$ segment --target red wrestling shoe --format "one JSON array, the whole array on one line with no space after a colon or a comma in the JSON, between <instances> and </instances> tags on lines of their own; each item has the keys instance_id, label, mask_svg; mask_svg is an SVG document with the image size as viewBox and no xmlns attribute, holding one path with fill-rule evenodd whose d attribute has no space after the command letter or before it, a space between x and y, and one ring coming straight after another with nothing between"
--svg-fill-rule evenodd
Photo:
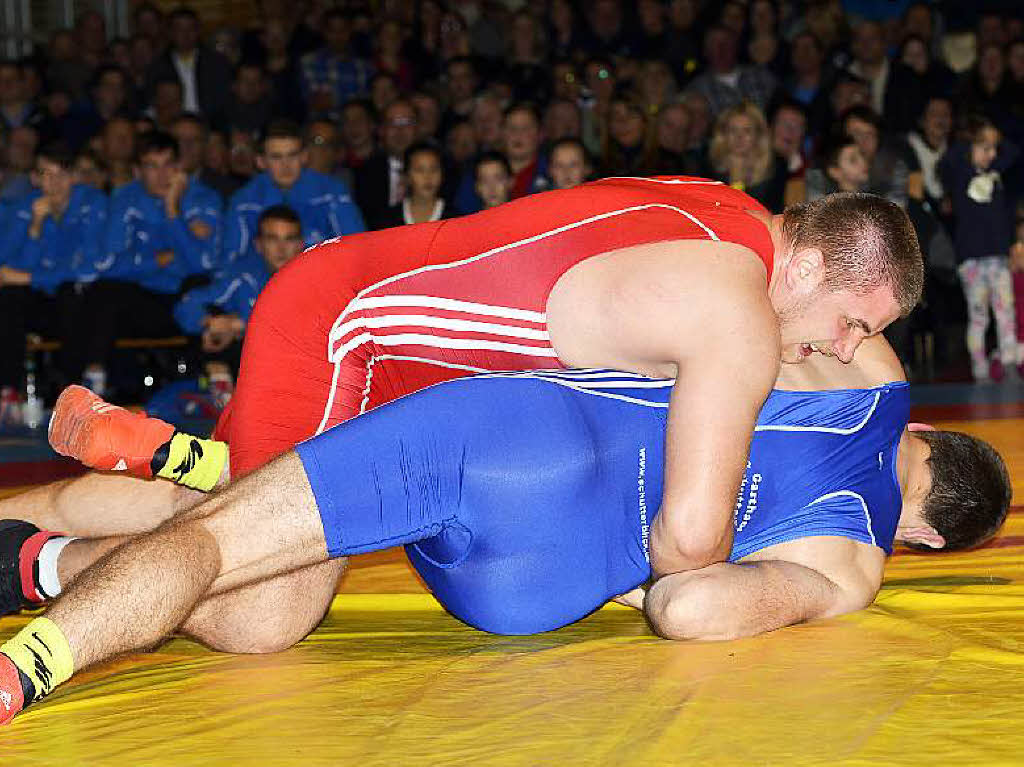
<instances>
[{"instance_id":1,"label":"red wrestling shoe","mask_svg":"<svg viewBox=\"0 0 1024 767\"><path fill-rule=\"evenodd\" d=\"M5 655L0 653L0 725L4 725L10 722L25 706L24 693L19 668Z\"/></svg>"},{"instance_id":2,"label":"red wrestling shoe","mask_svg":"<svg viewBox=\"0 0 1024 767\"><path fill-rule=\"evenodd\" d=\"M133 476L150 479L153 475L151 464L155 452L170 440L175 430L173 426L161 420L134 413L108 403L86 388L73 385L64 389L57 401L50 421L48 433L50 444L56 452L76 459L90 468L107 471L124 471Z\"/></svg>"}]
</instances>

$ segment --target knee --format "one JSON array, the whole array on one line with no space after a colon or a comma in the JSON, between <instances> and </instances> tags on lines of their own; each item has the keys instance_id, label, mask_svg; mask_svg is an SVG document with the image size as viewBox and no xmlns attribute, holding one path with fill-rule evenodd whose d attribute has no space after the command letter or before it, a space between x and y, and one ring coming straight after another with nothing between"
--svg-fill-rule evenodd
<instances>
[{"instance_id":1,"label":"knee","mask_svg":"<svg viewBox=\"0 0 1024 767\"><path fill-rule=\"evenodd\" d=\"M281 652L290 648L306 637L317 625L300 624L284 614L268 616L264 619L247 621L243 624L230 621L226 624L200 628L189 632L192 637L213 650L236 654L267 654Z\"/></svg>"},{"instance_id":2,"label":"knee","mask_svg":"<svg viewBox=\"0 0 1024 767\"><path fill-rule=\"evenodd\" d=\"M261 629L225 635L198 636L194 637L211 649L216 651L237 654L268 654L280 652L289 649L307 636L308 631L300 635L296 633L284 634L278 634L270 633Z\"/></svg>"}]
</instances>

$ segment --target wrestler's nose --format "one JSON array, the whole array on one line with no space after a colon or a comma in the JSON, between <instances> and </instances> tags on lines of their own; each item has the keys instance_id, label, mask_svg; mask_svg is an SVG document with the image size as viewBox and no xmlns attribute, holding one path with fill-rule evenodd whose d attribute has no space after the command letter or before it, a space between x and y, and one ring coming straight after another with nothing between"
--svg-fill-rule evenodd
<instances>
[{"instance_id":1,"label":"wrestler's nose","mask_svg":"<svg viewBox=\"0 0 1024 767\"><path fill-rule=\"evenodd\" d=\"M833 347L833 351L838 359L845 364L849 363L853 360L856 350L859 345L861 339L851 334L847 334L836 342Z\"/></svg>"}]
</instances>

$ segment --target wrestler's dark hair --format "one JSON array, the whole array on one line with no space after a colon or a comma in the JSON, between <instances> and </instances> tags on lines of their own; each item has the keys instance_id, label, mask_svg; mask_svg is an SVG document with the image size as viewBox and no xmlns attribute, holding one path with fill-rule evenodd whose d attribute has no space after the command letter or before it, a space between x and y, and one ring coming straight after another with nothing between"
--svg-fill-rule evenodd
<instances>
[{"instance_id":1,"label":"wrestler's dark hair","mask_svg":"<svg viewBox=\"0 0 1024 767\"><path fill-rule=\"evenodd\" d=\"M136 155L137 161L141 161L146 155L154 153L170 151L174 159L179 158L179 151L178 144L175 138L169 134L165 132L157 130L152 130L142 135L137 138L137 150Z\"/></svg>"},{"instance_id":2,"label":"wrestler's dark hair","mask_svg":"<svg viewBox=\"0 0 1024 767\"><path fill-rule=\"evenodd\" d=\"M301 228L301 222L300 218L294 209L287 205L283 204L276 204L265 209L258 218L257 232L262 233L262 228L265 222L272 220L279 221L283 221L297 225Z\"/></svg>"},{"instance_id":3,"label":"wrestler's dark hair","mask_svg":"<svg viewBox=\"0 0 1024 767\"><path fill-rule=\"evenodd\" d=\"M787 247L794 251L804 247L819 248L823 254L825 267L824 289L831 291L849 290L857 294L866 294L881 286L890 288L901 309L901 316L907 316L920 299L923 285L924 267L916 231L905 211L899 205L877 196L856 191L833 194L786 209L783 220L784 239Z\"/></svg>"},{"instance_id":4,"label":"wrestler's dark hair","mask_svg":"<svg viewBox=\"0 0 1024 767\"><path fill-rule=\"evenodd\" d=\"M1004 522L1011 501L1012 489L1006 465L997 451L985 441L963 433L952 431L920 431L913 434L929 444L932 452L927 462L931 472L931 489L924 501L922 510L925 521L946 539L944 550L956 550L979 545L993 536ZM907 544L916 549L932 550L926 546Z\"/></svg>"}]
</instances>

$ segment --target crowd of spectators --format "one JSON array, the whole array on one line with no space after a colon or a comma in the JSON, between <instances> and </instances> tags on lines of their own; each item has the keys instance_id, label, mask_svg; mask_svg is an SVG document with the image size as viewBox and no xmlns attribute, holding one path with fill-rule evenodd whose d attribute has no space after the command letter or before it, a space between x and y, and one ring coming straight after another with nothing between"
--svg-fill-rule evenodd
<instances>
[{"instance_id":1,"label":"crowd of spectators","mask_svg":"<svg viewBox=\"0 0 1024 767\"><path fill-rule=\"evenodd\" d=\"M262 1L243 27L207 28L196 11L184 5L166 14L146 2L135 7L131 37L110 39L102 14L89 10L26 58L0 61L0 307L0 407L23 392L26 332L61 340L60 376L102 390L115 337L187 333L200 339L207 362L230 370L251 304L271 273L306 245L355 232L464 215L522 196L615 175L700 175L744 189L772 211L835 191L868 191L906 207L920 235L929 270L926 306L892 332L902 358L913 361L913 338L922 328L938 339L940 360L967 344L975 379L1011 372L1024 360L1015 322L1023 312L1024 249L1014 225L1024 177L1016 148L1024 137L1024 23L1019 13L979 3L968 19L962 4L861 0L433 0L331 3ZM998 352L990 363L985 341L990 307L996 318Z\"/></svg>"}]
</instances>

